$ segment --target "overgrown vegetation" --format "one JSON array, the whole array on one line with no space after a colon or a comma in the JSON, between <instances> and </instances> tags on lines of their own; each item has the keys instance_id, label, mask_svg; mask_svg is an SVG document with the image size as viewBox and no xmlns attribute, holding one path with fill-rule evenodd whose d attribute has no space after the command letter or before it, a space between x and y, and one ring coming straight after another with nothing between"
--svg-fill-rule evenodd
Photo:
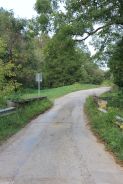
<instances>
[{"instance_id":1,"label":"overgrown vegetation","mask_svg":"<svg viewBox=\"0 0 123 184\"><path fill-rule=\"evenodd\" d=\"M110 109L110 108L114 111L115 111L116 114L121 116L122 118L123 116L123 93L122 89L118 88L119 87L115 86L113 87L111 92L104 93L102 96L102 98L106 99L108 102L108 109Z\"/></svg>"},{"instance_id":2,"label":"overgrown vegetation","mask_svg":"<svg viewBox=\"0 0 123 184\"><path fill-rule=\"evenodd\" d=\"M101 96L104 98L108 100L108 113L104 113L100 112L97 108L97 106L94 102L92 97L88 98L85 106L87 114L89 118L89 122L92 129L100 138L103 142L104 141L108 150L112 151L117 158L119 160L123 162L123 130L118 127L115 123L116 123L116 116L119 115L122 117L123 117L123 105L121 101L123 96L123 93L122 95L116 92L108 92Z\"/></svg>"},{"instance_id":3,"label":"overgrown vegetation","mask_svg":"<svg viewBox=\"0 0 123 184\"><path fill-rule=\"evenodd\" d=\"M0 143L1 143L8 138L17 132L22 128L33 118L40 114L49 109L52 105L51 101L47 100L49 99L43 99L45 100L40 100L27 105L25 105L17 109L15 113L5 116L0 117Z\"/></svg>"}]
</instances>

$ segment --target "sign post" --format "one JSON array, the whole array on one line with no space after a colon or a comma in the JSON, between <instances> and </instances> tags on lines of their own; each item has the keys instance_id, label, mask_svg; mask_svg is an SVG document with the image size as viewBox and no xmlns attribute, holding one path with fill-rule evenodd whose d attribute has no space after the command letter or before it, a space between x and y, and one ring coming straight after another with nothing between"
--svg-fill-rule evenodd
<instances>
[{"instance_id":1,"label":"sign post","mask_svg":"<svg viewBox=\"0 0 123 184\"><path fill-rule=\"evenodd\" d=\"M37 73L36 76L36 82L38 82L38 94L40 97L40 93L41 83L43 79L42 77L42 73Z\"/></svg>"}]
</instances>

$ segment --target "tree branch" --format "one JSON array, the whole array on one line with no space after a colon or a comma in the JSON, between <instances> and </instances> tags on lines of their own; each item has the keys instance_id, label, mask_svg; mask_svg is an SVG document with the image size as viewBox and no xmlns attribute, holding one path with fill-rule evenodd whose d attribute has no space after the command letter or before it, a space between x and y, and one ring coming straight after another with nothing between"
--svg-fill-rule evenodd
<instances>
[{"instance_id":1,"label":"tree branch","mask_svg":"<svg viewBox=\"0 0 123 184\"><path fill-rule=\"evenodd\" d=\"M80 41L84 41L92 35L99 31L100 30L106 27L112 25L110 24L106 24L106 25L98 27L98 28L91 32L84 32L88 34L87 35L85 38L80 39L76 39L74 40L79 42ZM78 36L80 36L79 34Z\"/></svg>"}]
</instances>

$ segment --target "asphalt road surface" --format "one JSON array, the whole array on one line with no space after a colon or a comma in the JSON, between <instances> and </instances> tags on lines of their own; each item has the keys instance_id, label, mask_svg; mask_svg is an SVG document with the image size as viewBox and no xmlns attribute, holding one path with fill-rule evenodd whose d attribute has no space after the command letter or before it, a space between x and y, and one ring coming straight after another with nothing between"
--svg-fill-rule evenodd
<instances>
[{"instance_id":1,"label":"asphalt road surface","mask_svg":"<svg viewBox=\"0 0 123 184\"><path fill-rule=\"evenodd\" d=\"M83 111L83 108L86 97L93 94L100 94L103 92L108 90L108 88L100 88L98 89L94 89L75 92L67 95L63 97L56 100L53 108L36 119L34 120L18 133L10 139L4 145L0 147L0 184L123 184L123 168L116 164L112 156L107 152L102 144L98 142L87 126L87 121Z\"/></svg>"}]
</instances>

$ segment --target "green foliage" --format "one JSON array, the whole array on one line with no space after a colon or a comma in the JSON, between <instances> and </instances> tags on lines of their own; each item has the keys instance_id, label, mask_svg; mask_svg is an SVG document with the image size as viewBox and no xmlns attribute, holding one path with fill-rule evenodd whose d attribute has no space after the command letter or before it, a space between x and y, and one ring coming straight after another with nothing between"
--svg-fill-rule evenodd
<instances>
[{"instance_id":1,"label":"green foliage","mask_svg":"<svg viewBox=\"0 0 123 184\"><path fill-rule=\"evenodd\" d=\"M4 64L1 60L0 63L0 98L2 98L2 96L10 95L13 91L17 90L17 89L20 85L14 78L16 75L14 71L15 69L15 65L12 63L11 62L7 63ZM6 79L9 78L9 81Z\"/></svg>"},{"instance_id":2,"label":"green foliage","mask_svg":"<svg viewBox=\"0 0 123 184\"><path fill-rule=\"evenodd\" d=\"M85 64L85 69L88 75L87 77L86 75L86 81L87 79L90 83L95 84L101 84L104 79L104 72L100 69L99 68L96 64L93 63L92 59L90 60L84 60L86 61Z\"/></svg>"},{"instance_id":3,"label":"green foliage","mask_svg":"<svg viewBox=\"0 0 123 184\"><path fill-rule=\"evenodd\" d=\"M15 78L16 76L15 72L14 72L16 68L14 64L12 62L4 63L0 60L0 108L6 106L6 97L11 94L15 91L20 87L20 83L17 82Z\"/></svg>"},{"instance_id":4,"label":"green foliage","mask_svg":"<svg viewBox=\"0 0 123 184\"><path fill-rule=\"evenodd\" d=\"M6 54L7 45L3 38L0 37L0 59L4 59L4 58Z\"/></svg>"},{"instance_id":5,"label":"green foliage","mask_svg":"<svg viewBox=\"0 0 123 184\"><path fill-rule=\"evenodd\" d=\"M45 4L40 4L43 3L43 0L37 0L36 6L38 13L42 16L44 12L45 16L49 15L48 16L47 23L50 26L44 28L48 31L52 31L51 30L56 33L64 28L64 34L68 34L77 41L84 41L89 37L94 35L93 39L93 43L98 51L98 53L96 53L95 59L100 62L101 59L101 63L105 64L109 60L110 54L109 50L112 45L120 39L122 43L123 31L123 4L122 0L116 0L118 1L112 0L96 0L98 1L92 0L88 1L68 0L61 1L59 0L53 0L49 1L47 0ZM117 60L118 55L117 57L114 57L114 64L110 64L112 73L113 72L115 83L121 86L123 85L122 76L123 73L121 68L123 68L120 59ZM60 3L64 2L65 11L59 11L58 4ZM57 3L57 8L53 9L53 2ZM48 10L51 8L53 12L49 13L48 15ZM114 51L114 55L116 56L116 54ZM39 7L41 11L38 10ZM85 74L86 76L86 72L84 70ZM43 21L41 24L43 25ZM78 37L79 35L79 39L77 39ZM45 25L45 20L44 23ZM119 53L118 49L117 50Z\"/></svg>"},{"instance_id":6,"label":"green foliage","mask_svg":"<svg viewBox=\"0 0 123 184\"><path fill-rule=\"evenodd\" d=\"M50 12L49 16L52 21L51 25L51 29L53 28L54 30L54 23L57 24L56 28L58 28L60 24L59 21L65 20L64 21L64 25L71 25L73 33L73 35L79 36L83 36L86 32L87 36L89 36L94 34L95 33L96 33L102 37L106 38L107 35L107 40L105 38L103 44L106 41L107 44L111 37L111 35L116 38L119 34L120 37L120 32L118 32L122 30L116 25L123 25L123 4L121 0L114 1L110 0L99 0L95 1L95 0L88 1L68 0L50 0L52 1L46 0L37 0L36 5L36 9L39 14L43 14L42 13L46 14ZM60 12L58 7L59 3L64 3L65 11L64 13L62 10ZM95 24L100 26L99 27L100 33L97 29L97 32L94 26ZM55 8L54 8L53 4L56 4ZM51 12L51 8L53 12L52 14ZM112 26L114 26L113 28L112 30ZM60 19L57 18L59 17Z\"/></svg>"},{"instance_id":7,"label":"green foliage","mask_svg":"<svg viewBox=\"0 0 123 184\"><path fill-rule=\"evenodd\" d=\"M106 147L113 152L118 159L122 161L123 161L123 131L118 128L115 124L114 122L115 122L116 111L114 109L110 108L109 113L103 113L99 111L98 110L91 96L90 98L88 98L86 105L86 111L88 115L92 129L101 139L102 140L106 143Z\"/></svg>"},{"instance_id":8,"label":"green foliage","mask_svg":"<svg viewBox=\"0 0 123 184\"><path fill-rule=\"evenodd\" d=\"M4 10L5 9L0 8L0 32L1 38L4 42L6 46L3 60L5 61L3 62L9 62L11 60L15 61L17 56L18 50L18 49L20 46L19 44L22 38L22 34L21 33L24 29L24 21L20 19L15 19L14 16L13 12Z\"/></svg>"},{"instance_id":9,"label":"green foliage","mask_svg":"<svg viewBox=\"0 0 123 184\"><path fill-rule=\"evenodd\" d=\"M112 87L112 91L105 93L102 95L103 98L108 100L108 107L114 109L114 111L118 114L116 115L120 115L123 116L123 91L119 89L113 88Z\"/></svg>"},{"instance_id":10,"label":"green foliage","mask_svg":"<svg viewBox=\"0 0 123 184\"><path fill-rule=\"evenodd\" d=\"M47 25L49 20L47 16L44 14L43 14L38 18L40 19L38 19L40 24L45 25ZM45 29L45 26L44 27Z\"/></svg>"},{"instance_id":11,"label":"green foliage","mask_svg":"<svg viewBox=\"0 0 123 184\"><path fill-rule=\"evenodd\" d=\"M98 84L102 82L104 75L102 71L94 64L89 55L87 55L83 52L78 52L77 47L75 43L77 35L83 37L85 33L88 34L94 30L93 26L93 22L91 20L89 16L88 11L92 11L88 7L93 4L89 3L89 1L83 4L82 6L80 1L73 0L65 1L64 2L66 12L60 11L58 5L64 1L57 1L53 0L44 2L43 4L43 0L37 0L35 5L39 16L39 21L42 27L43 25L46 32L52 31L54 32L53 38L49 42L44 51L44 62L43 67L44 77L45 81L44 86L53 87L64 85L72 84L72 83L81 81L87 83L91 83ZM56 6L53 6L55 2ZM84 60L85 57L85 62Z\"/></svg>"},{"instance_id":12,"label":"green foliage","mask_svg":"<svg viewBox=\"0 0 123 184\"><path fill-rule=\"evenodd\" d=\"M20 108L18 108L14 114L9 115L1 117L0 118L0 143L1 143L11 136L17 132L22 128L33 118L39 114L43 113L45 111L51 107L52 105L52 104L49 100L45 99L37 102L33 102L33 103L29 105L25 105L24 107Z\"/></svg>"},{"instance_id":13,"label":"green foliage","mask_svg":"<svg viewBox=\"0 0 123 184\"><path fill-rule=\"evenodd\" d=\"M101 85L104 86L111 86L109 87L113 86L113 81L111 80L104 80Z\"/></svg>"},{"instance_id":14,"label":"green foliage","mask_svg":"<svg viewBox=\"0 0 123 184\"><path fill-rule=\"evenodd\" d=\"M35 5L35 9L36 9L38 13L51 13L52 10L50 1L48 0L37 0Z\"/></svg>"},{"instance_id":15,"label":"green foliage","mask_svg":"<svg viewBox=\"0 0 123 184\"><path fill-rule=\"evenodd\" d=\"M13 69L10 66L10 72L13 71L14 76L5 76L6 83L14 81L13 85L15 89L16 84L21 83L25 87L29 87L33 88L37 85L35 81L35 74L38 72L44 72L44 87L54 87L72 84L75 82L91 83L98 84L103 80L103 74L93 62L88 54L80 51L78 47L73 39L73 35L77 32L76 28L79 27L77 23L69 21L72 14L69 12L65 14L59 11L59 1L51 0L53 1L45 0L37 0L35 7L39 15L38 15L37 19L27 20L19 19L15 18L12 11L7 11L1 8L0 11L0 25L1 23L0 32L0 58L3 64L7 64L11 62L14 66ZM48 34L43 34L41 30L43 29L46 33L50 27L54 29L54 35L51 40L47 35ZM80 28L84 30L83 24ZM98 74L98 78L96 77Z\"/></svg>"},{"instance_id":16,"label":"green foliage","mask_svg":"<svg viewBox=\"0 0 123 184\"><path fill-rule=\"evenodd\" d=\"M38 14L40 14L38 18L39 24L40 22L42 32L47 32L47 31L49 24L50 19L50 15L52 12L52 8L51 1L49 0L37 0L35 6L35 8Z\"/></svg>"},{"instance_id":17,"label":"green foliage","mask_svg":"<svg viewBox=\"0 0 123 184\"><path fill-rule=\"evenodd\" d=\"M52 39L48 44L44 52L45 58L43 68L45 82L45 86L50 87L54 87L66 85L71 84L75 82L77 82L76 79L77 76L74 76L77 74L79 67L80 69L81 64L79 64L79 60L78 60L76 52L74 50L74 44L72 40L70 38L62 39L62 36L64 37L64 35L58 35L60 37L54 36Z\"/></svg>"},{"instance_id":18,"label":"green foliage","mask_svg":"<svg viewBox=\"0 0 123 184\"><path fill-rule=\"evenodd\" d=\"M76 49L76 47L75 43L69 35L68 27L65 26L61 31L57 32L57 33L48 43L44 51L44 62L43 66L44 80L44 86L49 87L55 87L67 85L72 84L75 82L90 83L98 84L102 82L103 78L103 73L102 71L98 69L97 65L93 63L89 55L89 54L83 52L78 49ZM98 79L97 77L98 74Z\"/></svg>"},{"instance_id":19,"label":"green foliage","mask_svg":"<svg viewBox=\"0 0 123 184\"><path fill-rule=\"evenodd\" d=\"M109 64L111 71L113 74L114 79L114 83L118 85L119 87L123 87L123 53L122 55L123 51L123 38L122 40L118 42L118 43L113 50L113 51Z\"/></svg>"},{"instance_id":20,"label":"green foliage","mask_svg":"<svg viewBox=\"0 0 123 184\"><path fill-rule=\"evenodd\" d=\"M112 74L110 70L108 70L104 72L104 76L105 80L112 80Z\"/></svg>"},{"instance_id":21,"label":"green foliage","mask_svg":"<svg viewBox=\"0 0 123 184\"><path fill-rule=\"evenodd\" d=\"M0 11L0 36L0 58L4 64L5 62L6 64L11 62L15 67L13 69L15 76L7 76L6 79L7 84L13 80L17 82L22 84L25 87L33 87L36 85L35 80L35 73L42 70L41 69L42 56L42 50L41 43L43 39L39 38L41 37L36 37L39 33L39 24L34 19L30 20L26 20L20 19L15 18L13 12L9 11L7 11L1 8ZM39 48L40 49L40 54L39 53ZM11 68L10 71L11 73Z\"/></svg>"}]
</instances>

